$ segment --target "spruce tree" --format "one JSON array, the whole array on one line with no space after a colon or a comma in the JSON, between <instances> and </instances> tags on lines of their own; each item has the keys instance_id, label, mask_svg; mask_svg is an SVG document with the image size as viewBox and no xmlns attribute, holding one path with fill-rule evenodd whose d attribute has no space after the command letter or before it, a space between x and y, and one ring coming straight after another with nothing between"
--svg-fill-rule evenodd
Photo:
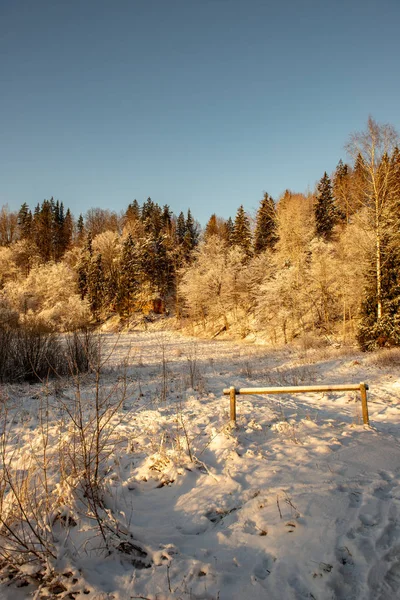
<instances>
[{"instance_id":1,"label":"spruce tree","mask_svg":"<svg viewBox=\"0 0 400 600\"><path fill-rule=\"evenodd\" d=\"M135 198L132 203L129 204L125 213L124 217L124 221L126 222L130 222L130 221L134 222L140 219L140 207L138 202Z\"/></svg>"},{"instance_id":2,"label":"spruce tree","mask_svg":"<svg viewBox=\"0 0 400 600\"><path fill-rule=\"evenodd\" d=\"M55 204L53 203L53 246L53 257L55 261L59 261L64 253L65 249L64 234L64 225L65 221L64 208L62 201L61 203L57 200Z\"/></svg>"},{"instance_id":3,"label":"spruce tree","mask_svg":"<svg viewBox=\"0 0 400 600\"><path fill-rule=\"evenodd\" d=\"M209 219L206 225L204 232L204 238L207 239L213 236L218 235L219 235L219 228L217 220L217 216L214 212Z\"/></svg>"},{"instance_id":4,"label":"spruce tree","mask_svg":"<svg viewBox=\"0 0 400 600\"><path fill-rule=\"evenodd\" d=\"M226 242L230 247L233 243L233 239L234 225L231 217L229 217L226 222L225 224L225 228L224 237L226 241Z\"/></svg>"},{"instance_id":5,"label":"spruce tree","mask_svg":"<svg viewBox=\"0 0 400 600\"><path fill-rule=\"evenodd\" d=\"M27 203L23 203L18 213L18 221L19 232L21 239L31 239L32 235L32 221L33 219L32 214Z\"/></svg>"},{"instance_id":6,"label":"spruce tree","mask_svg":"<svg viewBox=\"0 0 400 600\"><path fill-rule=\"evenodd\" d=\"M165 204L167 205L163 205L161 221L162 219L162 226L166 234L170 235L172 230L172 212L170 209L169 205Z\"/></svg>"},{"instance_id":7,"label":"spruce tree","mask_svg":"<svg viewBox=\"0 0 400 600\"><path fill-rule=\"evenodd\" d=\"M185 234L183 242L184 251L184 255L186 262L190 262L192 257L193 250L194 250L198 243L199 234L195 223L192 216L190 208L187 213L187 216L185 224Z\"/></svg>"},{"instance_id":8,"label":"spruce tree","mask_svg":"<svg viewBox=\"0 0 400 600\"><path fill-rule=\"evenodd\" d=\"M316 235L321 238L327 240L331 239L334 227L337 222L337 212L333 198L331 181L326 172L325 172L318 185L318 189L317 200L314 211L315 217L315 225Z\"/></svg>"},{"instance_id":9,"label":"spruce tree","mask_svg":"<svg viewBox=\"0 0 400 600\"><path fill-rule=\"evenodd\" d=\"M249 219L244 210L243 205L241 205L238 210L235 219L233 228L232 239L232 244L240 247L243 251L246 257L249 258L252 253L252 239L251 232L250 223Z\"/></svg>"},{"instance_id":10,"label":"spruce tree","mask_svg":"<svg viewBox=\"0 0 400 600\"><path fill-rule=\"evenodd\" d=\"M135 243L130 233L123 242L122 251L119 263L119 276L117 298L117 309L120 315L129 317L133 309L135 297L138 291L139 286L138 269L138 260Z\"/></svg>"},{"instance_id":11,"label":"spruce tree","mask_svg":"<svg viewBox=\"0 0 400 600\"><path fill-rule=\"evenodd\" d=\"M34 240L39 251L42 260L46 262L53 258L54 258L54 214L55 206L53 198L49 200L44 200L41 206L38 204L35 209L33 220L33 228Z\"/></svg>"},{"instance_id":12,"label":"spruce tree","mask_svg":"<svg viewBox=\"0 0 400 600\"><path fill-rule=\"evenodd\" d=\"M82 214L80 214L77 223L77 243L80 245L84 243L85 235L85 229L84 220Z\"/></svg>"},{"instance_id":13,"label":"spruce tree","mask_svg":"<svg viewBox=\"0 0 400 600\"><path fill-rule=\"evenodd\" d=\"M96 320L99 320L104 303L106 286L105 283L104 271L102 261L102 257L99 252L90 262L87 278L87 297L90 305L91 311Z\"/></svg>"},{"instance_id":14,"label":"spruce tree","mask_svg":"<svg viewBox=\"0 0 400 600\"><path fill-rule=\"evenodd\" d=\"M343 163L342 159L340 159L336 168L333 178L332 187L332 191L336 207L337 207L337 218L344 221L349 224L351 215L354 213L356 209L351 186L351 176L348 165Z\"/></svg>"},{"instance_id":15,"label":"spruce tree","mask_svg":"<svg viewBox=\"0 0 400 600\"><path fill-rule=\"evenodd\" d=\"M384 346L400 346L400 255L387 245L383 245L382 250L383 267L381 275L381 296L382 316L378 319L376 295L377 281L375 263L375 257L371 256L369 268L365 280L364 299L361 306L360 321L357 337L360 346L363 351L371 351Z\"/></svg>"},{"instance_id":16,"label":"spruce tree","mask_svg":"<svg viewBox=\"0 0 400 600\"><path fill-rule=\"evenodd\" d=\"M72 241L73 230L74 226L73 219L70 209L68 208L66 212L65 217L63 224L62 231L62 235L63 253L70 248Z\"/></svg>"},{"instance_id":17,"label":"spruce tree","mask_svg":"<svg viewBox=\"0 0 400 600\"><path fill-rule=\"evenodd\" d=\"M204 232L204 239L207 240L213 236L217 236L221 239L226 243L228 242L227 222L223 218L219 217L214 213L211 216L206 225Z\"/></svg>"},{"instance_id":18,"label":"spruce tree","mask_svg":"<svg viewBox=\"0 0 400 600\"><path fill-rule=\"evenodd\" d=\"M183 212L181 211L177 219L176 230L176 235L178 244L183 244L185 238L186 232L186 222L185 217Z\"/></svg>"},{"instance_id":19,"label":"spruce tree","mask_svg":"<svg viewBox=\"0 0 400 600\"><path fill-rule=\"evenodd\" d=\"M272 250L274 247L278 239L277 232L277 224L275 204L272 198L266 192L262 200L261 200L256 219L256 225L254 237L254 250L255 254L259 254L268 249Z\"/></svg>"}]
</instances>

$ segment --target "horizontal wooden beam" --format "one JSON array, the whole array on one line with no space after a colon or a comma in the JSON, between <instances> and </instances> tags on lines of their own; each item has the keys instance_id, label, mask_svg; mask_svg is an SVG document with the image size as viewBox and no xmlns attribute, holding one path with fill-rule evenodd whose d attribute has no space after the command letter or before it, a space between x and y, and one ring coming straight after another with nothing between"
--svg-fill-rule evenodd
<instances>
[{"instance_id":1,"label":"horizontal wooden beam","mask_svg":"<svg viewBox=\"0 0 400 600\"><path fill-rule=\"evenodd\" d=\"M363 420L364 424L369 425L369 418L367 400L367 391L369 388L367 384L362 382L358 384L317 385L315 386L289 386L254 388L236 388L232 386L223 390L223 395L230 395L230 417L232 425L236 423L236 395L275 394L288 394L314 392L329 392L352 391L360 391L362 404Z\"/></svg>"},{"instance_id":2,"label":"horizontal wooden beam","mask_svg":"<svg viewBox=\"0 0 400 600\"><path fill-rule=\"evenodd\" d=\"M361 385L365 385L365 389L368 390L368 384L349 384L327 385L305 386L287 386L255 388L235 388L235 394L240 395L249 394L290 394L295 393L318 392L350 391L358 391L361 389ZM227 388L223 390L223 395L230 395L231 391L231 388Z\"/></svg>"}]
</instances>

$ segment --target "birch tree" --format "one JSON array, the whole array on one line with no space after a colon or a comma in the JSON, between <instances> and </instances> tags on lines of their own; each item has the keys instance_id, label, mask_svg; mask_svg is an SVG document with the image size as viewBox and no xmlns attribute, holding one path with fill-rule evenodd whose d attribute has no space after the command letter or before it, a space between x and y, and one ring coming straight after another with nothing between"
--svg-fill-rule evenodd
<instances>
[{"instance_id":1,"label":"birch tree","mask_svg":"<svg viewBox=\"0 0 400 600\"><path fill-rule=\"evenodd\" d=\"M395 198L400 194L400 182L395 164L391 158L395 150L398 139L395 129L390 125L380 125L370 117L368 121L366 131L353 133L347 145L347 150L362 171L362 177L357 178L362 189L359 195L370 216L370 225L372 229L374 238L374 274L376 281L376 320L378 324L384 314L383 291L383 272L385 265L385 248L393 234L393 229L391 225Z\"/></svg>"}]
</instances>

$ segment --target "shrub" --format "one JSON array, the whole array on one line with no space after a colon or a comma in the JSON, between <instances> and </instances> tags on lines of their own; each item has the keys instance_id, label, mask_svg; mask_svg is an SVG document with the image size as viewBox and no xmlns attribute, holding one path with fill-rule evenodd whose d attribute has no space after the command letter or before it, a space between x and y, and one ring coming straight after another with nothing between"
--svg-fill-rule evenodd
<instances>
[{"instance_id":1,"label":"shrub","mask_svg":"<svg viewBox=\"0 0 400 600\"><path fill-rule=\"evenodd\" d=\"M26 325L15 328L8 327L3 324L0 328L0 383L10 382L27 381L31 382L42 381L55 376L71 375L92 370L93 366L96 362L98 357L98 346L95 336L87 329L74 332L64 338L57 334L42 329L38 325L34 326Z\"/></svg>"}]
</instances>

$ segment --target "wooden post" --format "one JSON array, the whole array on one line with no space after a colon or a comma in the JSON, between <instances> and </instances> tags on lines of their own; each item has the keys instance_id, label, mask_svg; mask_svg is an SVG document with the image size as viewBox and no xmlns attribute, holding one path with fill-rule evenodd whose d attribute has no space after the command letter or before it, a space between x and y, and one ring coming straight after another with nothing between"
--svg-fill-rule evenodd
<instances>
[{"instance_id":1,"label":"wooden post","mask_svg":"<svg viewBox=\"0 0 400 600\"><path fill-rule=\"evenodd\" d=\"M231 386L230 389L230 419L232 423L236 423L236 391L235 387Z\"/></svg>"},{"instance_id":2,"label":"wooden post","mask_svg":"<svg viewBox=\"0 0 400 600\"><path fill-rule=\"evenodd\" d=\"M367 392L368 386L364 383L360 383L360 389L362 406L363 422L365 424L369 425L369 418L367 400Z\"/></svg>"}]
</instances>

